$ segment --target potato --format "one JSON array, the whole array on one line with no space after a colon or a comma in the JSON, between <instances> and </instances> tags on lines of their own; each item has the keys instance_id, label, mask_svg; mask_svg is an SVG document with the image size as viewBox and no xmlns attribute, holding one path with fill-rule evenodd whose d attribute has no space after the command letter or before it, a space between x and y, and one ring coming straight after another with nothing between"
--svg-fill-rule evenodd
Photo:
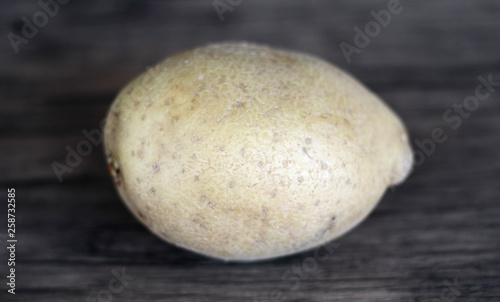
<instances>
[{"instance_id":1,"label":"potato","mask_svg":"<svg viewBox=\"0 0 500 302\"><path fill-rule=\"evenodd\" d=\"M111 106L105 126L105 151L118 192L132 213L154 233L165 240L183 248L218 259L244 261L271 258L307 250L331 240L345 233L361 222L375 206L387 187L402 182L412 167L412 153L405 128L396 115L376 96L352 77L326 62L311 56L248 43L220 43L206 46L178 54L165 60L127 85Z\"/></svg>"}]
</instances>

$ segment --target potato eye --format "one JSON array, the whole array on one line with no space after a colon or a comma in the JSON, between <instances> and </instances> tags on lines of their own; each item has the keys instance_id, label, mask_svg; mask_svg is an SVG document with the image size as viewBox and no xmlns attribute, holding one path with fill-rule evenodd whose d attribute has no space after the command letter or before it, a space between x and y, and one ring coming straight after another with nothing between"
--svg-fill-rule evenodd
<instances>
[{"instance_id":1,"label":"potato eye","mask_svg":"<svg viewBox=\"0 0 500 302\"><path fill-rule=\"evenodd\" d=\"M107 158L109 172L115 184L120 185L122 181L123 177L121 171L119 163L112 155L108 155Z\"/></svg>"}]
</instances>

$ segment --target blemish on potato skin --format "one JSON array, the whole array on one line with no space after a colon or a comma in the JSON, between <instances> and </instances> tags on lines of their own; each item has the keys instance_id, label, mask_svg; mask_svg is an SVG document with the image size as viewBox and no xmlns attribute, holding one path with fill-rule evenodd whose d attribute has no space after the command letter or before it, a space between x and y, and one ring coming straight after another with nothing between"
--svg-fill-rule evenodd
<instances>
[{"instance_id":1,"label":"blemish on potato skin","mask_svg":"<svg viewBox=\"0 0 500 302\"><path fill-rule=\"evenodd\" d=\"M302 149L305 154L310 158L313 158L309 155L308 151L309 150L305 147L302 148L304 149Z\"/></svg>"},{"instance_id":2,"label":"blemish on potato skin","mask_svg":"<svg viewBox=\"0 0 500 302\"><path fill-rule=\"evenodd\" d=\"M306 144L311 144L312 140L309 136L308 138L306 138L305 142L306 140Z\"/></svg>"},{"instance_id":3,"label":"blemish on potato skin","mask_svg":"<svg viewBox=\"0 0 500 302\"><path fill-rule=\"evenodd\" d=\"M263 224L263 231L267 228L269 223L268 216L268 208L264 206L263 205L261 212L261 216L260 214ZM262 235L261 234L261 239L259 241L263 242L265 241Z\"/></svg>"},{"instance_id":4,"label":"blemish on potato skin","mask_svg":"<svg viewBox=\"0 0 500 302\"><path fill-rule=\"evenodd\" d=\"M150 192L153 196L154 195L156 194L156 190L154 188L150 188Z\"/></svg>"},{"instance_id":5,"label":"blemish on potato skin","mask_svg":"<svg viewBox=\"0 0 500 302\"><path fill-rule=\"evenodd\" d=\"M328 223L325 231L327 231L331 230L334 226L335 220L336 220L336 216L332 216L329 222Z\"/></svg>"},{"instance_id":6,"label":"blemish on potato skin","mask_svg":"<svg viewBox=\"0 0 500 302\"><path fill-rule=\"evenodd\" d=\"M325 235L327 233L331 231L335 226L335 224L336 216L332 216L329 221L328 221L326 225L317 235L317 237L321 237Z\"/></svg>"},{"instance_id":7,"label":"blemish on potato skin","mask_svg":"<svg viewBox=\"0 0 500 302\"><path fill-rule=\"evenodd\" d=\"M208 205L210 208L214 208L215 207L215 203L211 202L209 202Z\"/></svg>"},{"instance_id":8,"label":"blemish on potato skin","mask_svg":"<svg viewBox=\"0 0 500 302\"><path fill-rule=\"evenodd\" d=\"M206 229L206 222L204 221L200 221L196 223L198 224L200 228L205 229Z\"/></svg>"},{"instance_id":9,"label":"blemish on potato skin","mask_svg":"<svg viewBox=\"0 0 500 302\"><path fill-rule=\"evenodd\" d=\"M168 106L169 105L174 103L175 101L175 99L173 98L167 98L164 100L164 104Z\"/></svg>"},{"instance_id":10,"label":"blemish on potato skin","mask_svg":"<svg viewBox=\"0 0 500 302\"><path fill-rule=\"evenodd\" d=\"M145 221L146 219L145 215L142 213L142 211L137 210L136 212L137 216L141 219L139 220Z\"/></svg>"},{"instance_id":11,"label":"blemish on potato skin","mask_svg":"<svg viewBox=\"0 0 500 302\"><path fill-rule=\"evenodd\" d=\"M222 211L223 212L225 213L234 212L234 208L223 208Z\"/></svg>"},{"instance_id":12,"label":"blemish on potato skin","mask_svg":"<svg viewBox=\"0 0 500 302\"><path fill-rule=\"evenodd\" d=\"M191 221L195 224L199 225L201 228L206 229L206 223L204 217L200 214L196 214L194 218Z\"/></svg>"},{"instance_id":13,"label":"blemish on potato skin","mask_svg":"<svg viewBox=\"0 0 500 302\"><path fill-rule=\"evenodd\" d=\"M202 197L201 195L201 199L200 197L201 202L205 202L206 200L206 198L204 194Z\"/></svg>"},{"instance_id":14,"label":"blemish on potato skin","mask_svg":"<svg viewBox=\"0 0 500 302\"><path fill-rule=\"evenodd\" d=\"M200 141L201 137L195 133L194 133L191 138L192 143L193 142L197 142Z\"/></svg>"},{"instance_id":15,"label":"blemish on potato skin","mask_svg":"<svg viewBox=\"0 0 500 302\"><path fill-rule=\"evenodd\" d=\"M199 181L199 176L195 176L194 179L195 182Z\"/></svg>"},{"instance_id":16,"label":"blemish on potato skin","mask_svg":"<svg viewBox=\"0 0 500 302\"><path fill-rule=\"evenodd\" d=\"M273 142L279 142L280 140L280 133L278 132L274 132L273 137Z\"/></svg>"},{"instance_id":17,"label":"blemish on potato skin","mask_svg":"<svg viewBox=\"0 0 500 302\"><path fill-rule=\"evenodd\" d=\"M264 206L262 208L262 214L265 216L267 216L268 208Z\"/></svg>"},{"instance_id":18,"label":"blemish on potato skin","mask_svg":"<svg viewBox=\"0 0 500 302\"><path fill-rule=\"evenodd\" d=\"M230 188L234 188L235 186L234 182L231 182L229 185Z\"/></svg>"},{"instance_id":19,"label":"blemish on potato skin","mask_svg":"<svg viewBox=\"0 0 500 302\"><path fill-rule=\"evenodd\" d=\"M302 183L304 179L303 178L301 175L299 178L298 176L298 183Z\"/></svg>"},{"instance_id":20,"label":"blemish on potato skin","mask_svg":"<svg viewBox=\"0 0 500 302\"><path fill-rule=\"evenodd\" d=\"M158 164L154 164L152 168L153 168L153 172L156 173L160 170L160 168Z\"/></svg>"}]
</instances>

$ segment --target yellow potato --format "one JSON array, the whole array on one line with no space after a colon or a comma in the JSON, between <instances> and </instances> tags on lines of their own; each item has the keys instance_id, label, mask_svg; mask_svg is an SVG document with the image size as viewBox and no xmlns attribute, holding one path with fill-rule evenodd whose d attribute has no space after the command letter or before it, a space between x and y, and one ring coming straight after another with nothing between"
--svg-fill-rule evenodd
<instances>
[{"instance_id":1,"label":"yellow potato","mask_svg":"<svg viewBox=\"0 0 500 302\"><path fill-rule=\"evenodd\" d=\"M401 182L411 170L412 154L404 126L395 114L375 95L349 75L328 63L312 56L246 43L221 43L199 48L170 57L136 79L124 88L111 106L105 128L105 152L120 196L139 220L160 237L180 247L219 259L245 261L270 258L310 249L344 234L364 219L375 206L387 187Z\"/></svg>"}]
</instances>

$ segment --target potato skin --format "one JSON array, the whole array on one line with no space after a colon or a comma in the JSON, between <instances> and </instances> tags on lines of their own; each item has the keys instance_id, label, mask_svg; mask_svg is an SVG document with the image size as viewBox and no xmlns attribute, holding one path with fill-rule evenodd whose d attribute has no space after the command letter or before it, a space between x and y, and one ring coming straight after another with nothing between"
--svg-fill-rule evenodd
<instances>
[{"instance_id":1,"label":"potato skin","mask_svg":"<svg viewBox=\"0 0 500 302\"><path fill-rule=\"evenodd\" d=\"M413 158L404 126L398 118L380 99L349 75L328 63L312 56L246 43L221 43L206 46L172 56L140 76L125 87L111 106L105 126L105 151L119 195L139 220L160 237L178 246L218 259L244 261L272 258L309 249L340 236L362 221L375 206L387 187L401 182L410 171Z\"/></svg>"}]
</instances>

